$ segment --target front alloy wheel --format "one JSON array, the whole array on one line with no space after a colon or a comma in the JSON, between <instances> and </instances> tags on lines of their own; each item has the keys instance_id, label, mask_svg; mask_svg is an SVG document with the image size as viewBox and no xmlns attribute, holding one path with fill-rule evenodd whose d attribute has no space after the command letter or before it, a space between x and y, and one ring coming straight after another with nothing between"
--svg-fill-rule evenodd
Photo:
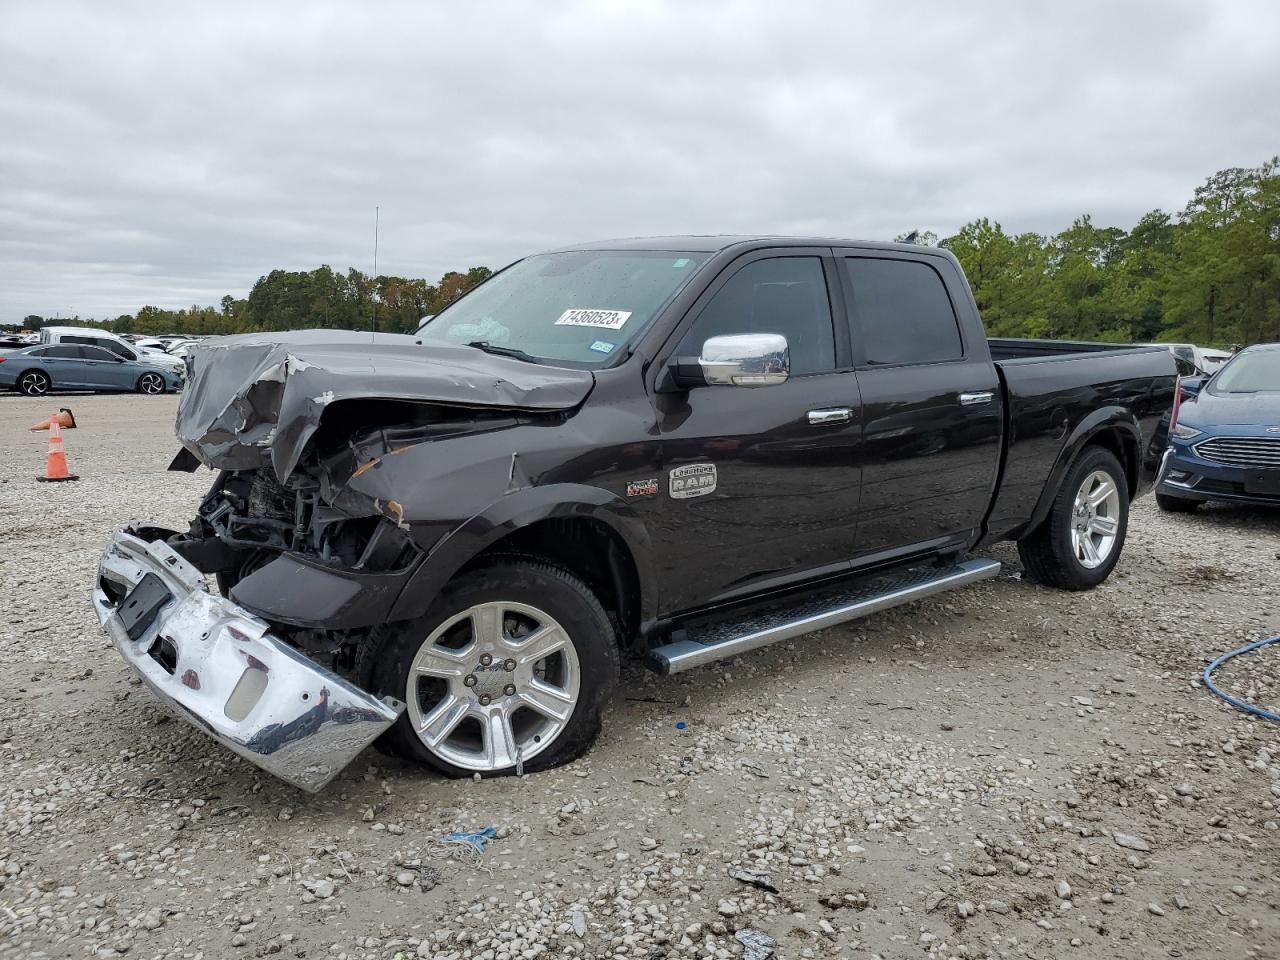
<instances>
[{"instance_id":1,"label":"front alloy wheel","mask_svg":"<svg viewBox=\"0 0 1280 960\"><path fill-rule=\"evenodd\" d=\"M356 678L371 690L406 701L406 710L379 745L452 776L497 775L546 769L574 760L588 749L600 730L602 711L618 678L618 647L613 625L593 592L571 572L534 558L506 557L461 573L443 589L423 616L378 627L362 648Z\"/></svg>"},{"instance_id":2,"label":"front alloy wheel","mask_svg":"<svg viewBox=\"0 0 1280 960\"><path fill-rule=\"evenodd\" d=\"M410 666L405 699L412 728L427 748L454 766L473 771L492 772L523 764L551 745L565 728L578 701L581 669L576 651L563 627L548 613L523 603L480 603L446 620L422 645Z\"/></svg>"},{"instance_id":3,"label":"front alloy wheel","mask_svg":"<svg viewBox=\"0 0 1280 960\"><path fill-rule=\"evenodd\" d=\"M138 392L150 395L156 395L164 393L165 389L165 385L163 377L156 373L145 373L139 379L137 386Z\"/></svg>"}]
</instances>

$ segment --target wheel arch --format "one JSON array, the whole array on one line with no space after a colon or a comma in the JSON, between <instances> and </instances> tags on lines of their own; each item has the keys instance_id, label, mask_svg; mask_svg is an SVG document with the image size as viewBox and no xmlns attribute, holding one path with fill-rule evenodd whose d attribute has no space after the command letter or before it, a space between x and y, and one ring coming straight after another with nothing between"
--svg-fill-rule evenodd
<instances>
[{"instance_id":1,"label":"wheel arch","mask_svg":"<svg viewBox=\"0 0 1280 960\"><path fill-rule=\"evenodd\" d=\"M1125 473L1125 479L1130 502L1137 494L1140 480L1141 458L1141 427L1132 412L1122 407L1110 406L1098 409L1082 420L1068 436L1056 460L1025 529L1029 533L1039 528L1046 518L1066 476L1085 449L1091 446L1099 446L1115 455Z\"/></svg>"},{"instance_id":2,"label":"wheel arch","mask_svg":"<svg viewBox=\"0 0 1280 960\"><path fill-rule=\"evenodd\" d=\"M643 624L655 618L656 600L649 535L639 517L615 495L599 488L570 483L528 488L503 498L450 533L433 548L406 585L389 615L394 621L422 615L443 586L457 574L489 558L506 554L537 556L568 569L591 587L608 611L616 616L624 639L638 636Z\"/></svg>"}]
</instances>

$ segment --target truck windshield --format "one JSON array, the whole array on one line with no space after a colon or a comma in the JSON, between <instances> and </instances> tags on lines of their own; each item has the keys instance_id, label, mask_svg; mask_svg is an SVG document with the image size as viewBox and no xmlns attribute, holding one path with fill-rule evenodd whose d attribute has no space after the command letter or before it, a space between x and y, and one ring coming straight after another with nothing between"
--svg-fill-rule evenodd
<instances>
[{"instance_id":1,"label":"truck windshield","mask_svg":"<svg viewBox=\"0 0 1280 960\"><path fill-rule=\"evenodd\" d=\"M647 327L661 308L683 287L710 254L675 251L593 250L534 255L509 267L437 315L422 328L420 334L527 360L588 367L603 366L622 352Z\"/></svg>"},{"instance_id":2,"label":"truck windshield","mask_svg":"<svg viewBox=\"0 0 1280 960\"><path fill-rule=\"evenodd\" d=\"M1254 351L1244 350L1227 364L1212 383L1212 392L1222 394L1266 392L1280 391L1280 350Z\"/></svg>"}]
</instances>

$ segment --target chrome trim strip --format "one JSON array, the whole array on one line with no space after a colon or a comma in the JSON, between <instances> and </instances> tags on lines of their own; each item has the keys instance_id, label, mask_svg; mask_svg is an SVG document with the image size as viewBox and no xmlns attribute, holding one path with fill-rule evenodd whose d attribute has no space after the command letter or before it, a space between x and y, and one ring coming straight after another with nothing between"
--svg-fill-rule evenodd
<instances>
[{"instance_id":1,"label":"chrome trim strip","mask_svg":"<svg viewBox=\"0 0 1280 960\"><path fill-rule=\"evenodd\" d=\"M925 580L866 596L854 601L763 629L750 630L730 640L707 645L693 640L683 640L656 648L650 653L655 665L663 674L674 674L765 646L862 617L954 588L994 577L1000 572L1001 565L998 561L974 558L954 565Z\"/></svg>"},{"instance_id":2,"label":"chrome trim strip","mask_svg":"<svg viewBox=\"0 0 1280 960\"><path fill-rule=\"evenodd\" d=\"M1211 462L1240 467L1280 467L1280 438L1249 436L1215 436L1203 439L1192 445L1192 450L1200 457Z\"/></svg>"}]
</instances>

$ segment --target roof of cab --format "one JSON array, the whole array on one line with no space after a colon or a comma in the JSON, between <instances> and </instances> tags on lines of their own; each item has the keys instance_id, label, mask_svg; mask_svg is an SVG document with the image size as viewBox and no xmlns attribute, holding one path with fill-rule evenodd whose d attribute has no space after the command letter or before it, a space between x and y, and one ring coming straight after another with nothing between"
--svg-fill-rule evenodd
<instances>
[{"instance_id":1,"label":"roof of cab","mask_svg":"<svg viewBox=\"0 0 1280 960\"><path fill-rule=\"evenodd\" d=\"M812 247L845 246L919 253L926 252L938 252L936 248L907 244L876 241L863 241L839 238L793 237L762 235L677 235L667 236L620 238L570 244L547 251L552 253L588 250L626 250L717 253L738 246L793 246Z\"/></svg>"}]
</instances>

